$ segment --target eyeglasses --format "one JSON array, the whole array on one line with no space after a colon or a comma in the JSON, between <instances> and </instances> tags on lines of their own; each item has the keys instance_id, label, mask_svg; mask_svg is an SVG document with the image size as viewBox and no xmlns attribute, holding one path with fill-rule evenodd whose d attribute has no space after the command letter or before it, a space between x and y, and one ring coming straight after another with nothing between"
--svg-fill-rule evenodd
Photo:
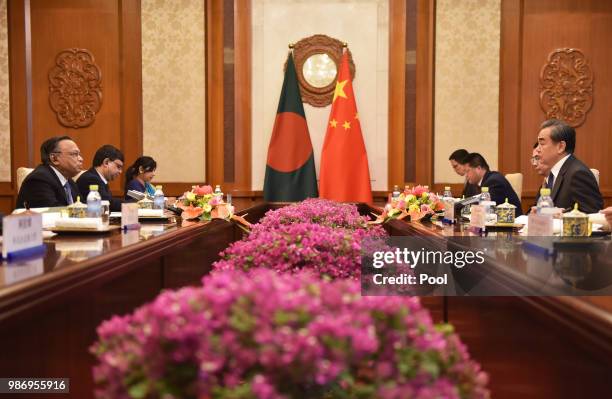
<instances>
[{"instance_id":1,"label":"eyeglasses","mask_svg":"<svg viewBox=\"0 0 612 399\"><path fill-rule=\"evenodd\" d=\"M123 163L117 163L116 161L112 161L112 162L116 167L118 170L122 170L124 166Z\"/></svg>"},{"instance_id":2,"label":"eyeglasses","mask_svg":"<svg viewBox=\"0 0 612 399\"><path fill-rule=\"evenodd\" d=\"M72 157L76 158L81 157L81 153L80 151L66 152L56 151L51 153L56 154L65 154Z\"/></svg>"},{"instance_id":3,"label":"eyeglasses","mask_svg":"<svg viewBox=\"0 0 612 399\"><path fill-rule=\"evenodd\" d=\"M537 166L539 161L540 161L540 157L538 156L533 156L535 157L531 157L531 163L533 166Z\"/></svg>"}]
</instances>

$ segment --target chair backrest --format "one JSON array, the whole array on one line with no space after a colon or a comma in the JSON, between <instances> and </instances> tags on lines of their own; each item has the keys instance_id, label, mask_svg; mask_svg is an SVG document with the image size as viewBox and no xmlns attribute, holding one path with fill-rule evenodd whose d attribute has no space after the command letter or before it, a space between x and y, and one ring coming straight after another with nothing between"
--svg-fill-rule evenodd
<instances>
[{"instance_id":1,"label":"chair backrest","mask_svg":"<svg viewBox=\"0 0 612 399\"><path fill-rule=\"evenodd\" d=\"M594 175L598 186L600 185L600 173L598 169L590 169Z\"/></svg>"},{"instance_id":2,"label":"chair backrest","mask_svg":"<svg viewBox=\"0 0 612 399\"><path fill-rule=\"evenodd\" d=\"M34 170L33 168L21 167L19 167L16 172L16 176L17 192L19 192L21 186L26 177Z\"/></svg>"},{"instance_id":3,"label":"chair backrest","mask_svg":"<svg viewBox=\"0 0 612 399\"><path fill-rule=\"evenodd\" d=\"M513 173L511 174L506 174L505 176L508 181L516 193L520 201L522 194L523 174L521 173Z\"/></svg>"}]
</instances>

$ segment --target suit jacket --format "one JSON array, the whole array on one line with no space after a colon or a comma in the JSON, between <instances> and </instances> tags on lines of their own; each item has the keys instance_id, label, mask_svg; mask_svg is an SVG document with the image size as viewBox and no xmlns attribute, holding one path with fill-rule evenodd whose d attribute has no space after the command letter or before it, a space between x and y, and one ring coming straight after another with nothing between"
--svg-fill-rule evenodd
<instances>
[{"instance_id":1,"label":"suit jacket","mask_svg":"<svg viewBox=\"0 0 612 399\"><path fill-rule=\"evenodd\" d=\"M67 206L68 202L64 188L55 172L47 165L41 164L34 169L24 180L20 188L17 200L16 207L21 208L25 207L24 203L27 203L30 208ZM71 189L72 198L74 202L79 194L79 189L72 179L67 179Z\"/></svg>"},{"instance_id":2,"label":"suit jacket","mask_svg":"<svg viewBox=\"0 0 612 399\"><path fill-rule=\"evenodd\" d=\"M604 204L603 199L596 181L595 177L588 167L572 154L564 163L554 181L554 185L551 194L554 203L556 207L567 209L573 208L574 203L578 203L580 211L588 213L595 213L602 209Z\"/></svg>"},{"instance_id":3,"label":"suit jacket","mask_svg":"<svg viewBox=\"0 0 612 399\"><path fill-rule=\"evenodd\" d=\"M501 173L493 171L488 171L484 176L481 185L489 188L489 192L491 196L492 201L495 201L499 205L505 202L505 199L508 198L508 202L516 207L516 216L523 215L520 200L510 184L507 180Z\"/></svg>"},{"instance_id":4,"label":"suit jacket","mask_svg":"<svg viewBox=\"0 0 612 399\"><path fill-rule=\"evenodd\" d=\"M480 193L480 189L479 185L471 184L467 181L466 180L462 194L466 198L467 198L471 197Z\"/></svg>"},{"instance_id":5,"label":"suit jacket","mask_svg":"<svg viewBox=\"0 0 612 399\"><path fill-rule=\"evenodd\" d=\"M110 211L115 212L121 211L121 205L123 201L113 197L107 183L104 183L97 171L93 167L84 173L78 178L77 183L79 190L83 197L83 201L84 203L90 191L89 188L90 185L98 185L98 190L102 200L106 200L110 202Z\"/></svg>"}]
</instances>

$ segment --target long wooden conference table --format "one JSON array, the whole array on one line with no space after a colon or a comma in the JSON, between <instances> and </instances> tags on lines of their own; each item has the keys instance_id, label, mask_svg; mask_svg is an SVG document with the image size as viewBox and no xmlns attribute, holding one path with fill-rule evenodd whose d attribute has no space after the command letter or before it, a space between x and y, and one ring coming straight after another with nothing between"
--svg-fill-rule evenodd
<instances>
[{"instance_id":1,"label":"long wooden conference table","mask_svg":"<svg viewBox=\"0 0 612 399\"><path fill-rule=\"evenodd\" d=\"M43 257L14 264L0 265L0 377L70 378L70 394L14 395L21 398L54 397L91 398L93 394L92 368L94 361L88 350L96 338L95 328L104 320L116 314L124 314L153 299L161 290L200 284L201 278L209 272L220 251L243 236L242 230L229 222L218 220L207 223L194 223L177 218L175 222L163 224L144 224L143 229L98 236L80 236L59 235L46 240L47 250ZM469 297L430 296L421 298L437 322L445 320L453 324L472 355L490 375L490 387L494 398L540 398L611 397L612 390L612 297L529 296ZM500 289L514 290L523 285L537 283L542 274L531 267L531 256L505 240L506 232L500 232L496 243L500 248L487 254L486 265L491 269L487 276ZM384 227L393 236L431 237L437 240L470 235L463 226L443 226L431 223L410 223L393 220ZM606 278L612 273L612 257L608 240L602 240L598 249L589 255L589 264ZM256 222L269 210L282 204L259 204L242 212L250 222ZM360 212L367 214L377 210L360 204ZM547 275L556 272L552 266Z\"/></svg>"}]
</instances>

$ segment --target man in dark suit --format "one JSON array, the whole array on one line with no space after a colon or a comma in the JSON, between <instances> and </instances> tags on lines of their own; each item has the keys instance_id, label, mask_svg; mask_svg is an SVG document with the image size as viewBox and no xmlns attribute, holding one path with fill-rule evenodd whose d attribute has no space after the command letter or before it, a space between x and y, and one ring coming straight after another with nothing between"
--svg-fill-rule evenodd
<instances>
[{"instance_id":1,"label":"man in dark suit","mask_svg":"<svg viewBox=\"0 0 612 399\"><path fill-rule=\"evenodd\" d=\"M77 184L80 192L85 199L90 192L89 185L97 185L102 200L106 200L110 202L110 211L121 211L121 205L123 201L121 199L113 198L108 183L120 175L123 169L124 157L121 151L112 145L104 145L97 150L94 156L92 168L91 168L78 177Z\"/></svg>"},{"instance_id":2,"label":"man in dark suit","mask_svg":"<svg viewBox=\"0 0 612 399\"><path fill-rule=\"evenodd\" d=\"M573 155L575 149L576 135L574 128L559 120L551 119L543 123L538 134L538 146L537 151L541 164L549 170L546 186L551 189L551 196L556 207L571 210L576 202L580 210L587 213L595 213L603 208L603 199L594 175L588 167Z\"/></svg>"},{"instance_id":3,"label":"man in dark suit","mask_svg":"<svg viewBox=\"0 0 612 399\"><path fill-rule=\"evenodd\" d=\"M540 186L537 190L535 199L534 203L528 212L528 213L536 207L538 201L540 196L540 191L542 188L546 188L547 177L550 171L549 168L540 161L539 148L539 143L535 141L532 151L531 164L533 168L540 177L541 175L543 179Z\"/></svg>"},{"instance_id":4,"label":"man in dark suit","mask_svg":"<svg viewBox=\"0 0 612 399\"><path fill-rule=\"evenodd\" d=\"M449 157L449 161L454 171L460 176L465 177L466 172L463 160L469 155L468 151L464 149L458 149L453 152ZM480 192L479 187L471 184L466 179L464 185L462 196L465 196L467 198L477 194Z\"/></svg>"},{"instance_id":5,"label":"man in dark suit","mask_svg":"<svg viewBox=\"0 0 612 399\"><path fill-rule=\"evenodd\" d=\"M466 174L470 183L478 186L479 188L484 187L488 187L491 198L498 205L504 203L507 197L509 203L516 207L516 216L522 215L521 203L516 193L508 181L501 173L494 171L490 171L489 167L485 159L479 153L470 153L464 160L464 164L466 168Z\"/></svg>"},{"instance_id":6,"label":"man in dark suit","mask_svg":"<svg viewBox=\"0 0 612 399\"><path fill-rule=\"evenodd\" d=\"M79 194L78 188L72 179L81 171L83 159L76 143L69 136L53 137L43 142L40 149L42 164L36 167L24 180L19 191L16 207L21 208L51 207L66 206L73 203Z\"/></svg>"}]
</instances>

